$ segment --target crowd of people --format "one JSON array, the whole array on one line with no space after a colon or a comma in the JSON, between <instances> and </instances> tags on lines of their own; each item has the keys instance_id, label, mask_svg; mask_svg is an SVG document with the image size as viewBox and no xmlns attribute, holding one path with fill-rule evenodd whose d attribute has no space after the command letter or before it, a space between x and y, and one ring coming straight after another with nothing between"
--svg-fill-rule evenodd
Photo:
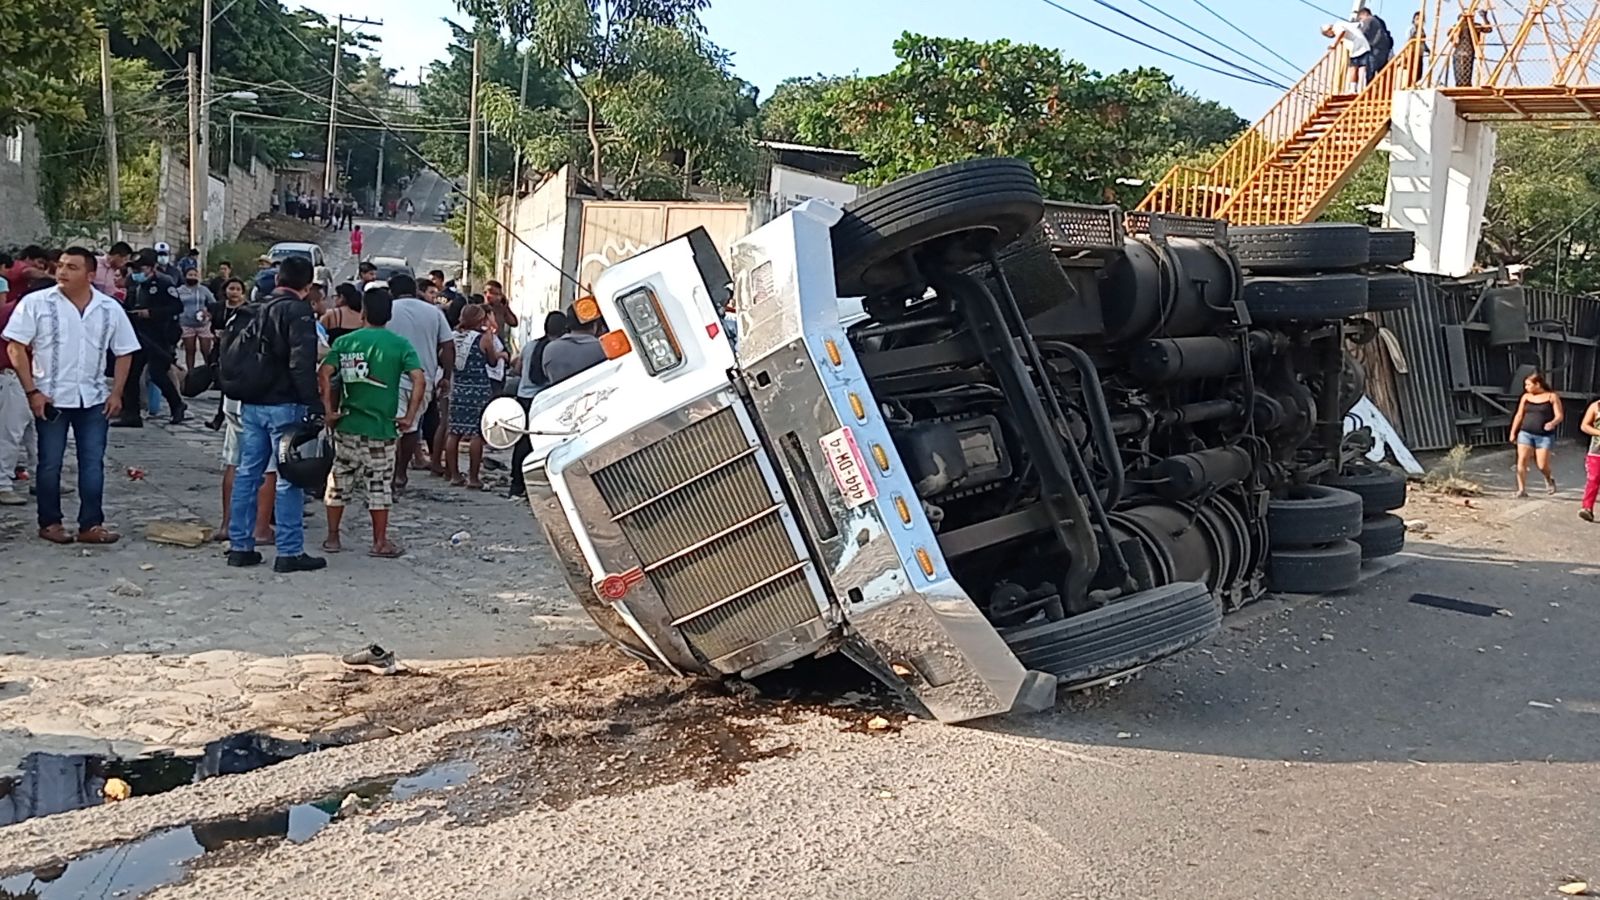
<instances>
[{"instance_id":1,"label":"crowd of people","mask_svg":"<svg viewBox=\"0 0 1600 900\"><path fill-rule=\"evenodd\" d=\"M109 426L140 427L161 400L175 425L188 419L190 406L214 386L222 394L208 426L222 431L222 521L213 539L227 542L227 565L244 568L264 562L257 546L276 545L275 572L323 569L327 559L306 552L303 516L308 488L323 499L328 525L323 551L343 552L343 507L357 498L365 502L371 523L370 555L391 559L405 552L388 534L389 511L414 472L428 472L462 489L484 489L481 415L493 397L514 396L527 408L539 391L604 360L597 321L578 321L573 311L548 313L540 332L520 347L513 336L519 322L501 283L488 280L481 294L464 294L437 269L421 281L402 273L381 282L372 263L360 263L356 280L334 285L319 280L308 258L261 259L251 284L223 260L207 278L193 251L175 259L165 243L138 251L120 242L101 255L79 246L58 251L29 246L0 264L0 505L26 504L13 479L24 471L27 444L37 449L32 479L41 538L54 543L112 544L120 537L106 527L102 502ZM77 443L79 511L75 530L64 526L60 481L69 430ZM511 496L525 495L520 466L528 451L526 441L513 454ZM146 396L141 379L161 398Z\"/></svg>"},{"instance_id":2,"label":"crowd of people","mask_svg":"<svg viewBox=\"0 0 1600 900\"><path fill-rule=\"evenodd\" d=\"M361 213L360 205L354 197L341 197L334 195L313 196L303 191L297 193L286 187L281 198L281 210L285 215L306 222L315 222L326 228L335 230L352 228L354 217ZM277 213L280 209L279 198L275 193L272 199L272 210Z\"/></svg>"}]
</instances>

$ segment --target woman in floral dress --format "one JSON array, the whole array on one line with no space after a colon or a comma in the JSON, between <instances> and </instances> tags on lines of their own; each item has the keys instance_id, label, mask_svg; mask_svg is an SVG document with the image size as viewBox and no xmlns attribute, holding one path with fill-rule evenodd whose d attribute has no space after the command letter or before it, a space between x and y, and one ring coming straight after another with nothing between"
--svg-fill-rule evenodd
<instances>
[{"instance_id":1,"label":"woman in floral dress","mask_svg":"<svg viewBox=\"0 0 1600 900\"><path fill-rule=\"evenodd\" d=\"M484 447L480 426L481 416L493 395L487 369L500 363L503 355L496 334L496 323L482 306L470 305L463 309L456 331L456 369L451 390L449 412L449 434L445 448L446 473L452 485L482 490L481 469ZM469 470L466 478L461 475L459 463L460 444L463 437L469 438Z\"/></svg>"}]
</instances>

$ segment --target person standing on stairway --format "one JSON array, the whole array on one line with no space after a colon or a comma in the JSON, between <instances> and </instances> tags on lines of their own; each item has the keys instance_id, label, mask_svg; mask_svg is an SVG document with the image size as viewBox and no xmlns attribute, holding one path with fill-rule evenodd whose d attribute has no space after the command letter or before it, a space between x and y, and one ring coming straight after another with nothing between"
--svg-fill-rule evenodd
<instances>
[{"instance_id":1,"label":"person standing on stairway","mask_svg":"<svg viewBox=\"0 0 1600 900\"><path fill-rule=\"evenodd\" d=\"M1394 42L1392 35L1383 19L1373 14L1369 8L1363 7L1357 11L1357 22L1371 49L1366 69L1367 83L1371 83L1389 62L1393 52Z\"/></svg>"},{"instance_id":2,"label":"person standing on stairway","mask_svg":"<svg viewBox=\"0 0 1600 900\"><path fill-rule=\"evenodd\" d=\"M1334 40L1334 48L1342 40L1348 45L1349 55L1349 69L1352 92L1360 91L1362 74L1366 71L1372 50L1371 45L1359 25L1353 22L1336 22L1323 26L1321 32L1323 36Z\"/></svg>"}]
</instances>

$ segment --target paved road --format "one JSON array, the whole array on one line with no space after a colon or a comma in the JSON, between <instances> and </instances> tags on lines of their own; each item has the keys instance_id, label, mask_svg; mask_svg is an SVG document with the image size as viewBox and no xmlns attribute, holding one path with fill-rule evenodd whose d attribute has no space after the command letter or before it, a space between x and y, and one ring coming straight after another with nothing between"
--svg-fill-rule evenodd
<instances>
[{"instance_id":1,"label":"paved road","mask_svg":"<svg viewBox=\"0 0 1600 900\"><path fill-rule=\"evenodd\" d=\"M449 195L449 182L430 172L424 172L415 178L405 193L417 207L414 222L407 224L403 216L398 220L358 219L364 233L364 256L395 256L407 259L419 274L435 268L442 268L453 277L459 272L462 259L462 249L440 226L435 214L439 205ZM357 259L347 259L334 268L335 281L353 280L356 274Z\"/></svg>"}]
</instances>

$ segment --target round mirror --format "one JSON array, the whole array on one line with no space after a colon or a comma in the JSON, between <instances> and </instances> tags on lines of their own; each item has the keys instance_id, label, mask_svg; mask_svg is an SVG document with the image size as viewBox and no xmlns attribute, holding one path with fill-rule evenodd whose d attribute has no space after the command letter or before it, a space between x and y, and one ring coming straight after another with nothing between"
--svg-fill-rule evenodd
<instances>
[{"instance_id":1,"label":"round mirror","mask_svg":"<svg viewBox=\"0 0 1600 900\"><path fill-rule=\"evenodd\" d=\"M490 402L482 415L480 424L485 442L494 449L501 450L510 448L518 442L528 429L528 418L517 398L501 397Z\"/></svg>"}]
</instances>

